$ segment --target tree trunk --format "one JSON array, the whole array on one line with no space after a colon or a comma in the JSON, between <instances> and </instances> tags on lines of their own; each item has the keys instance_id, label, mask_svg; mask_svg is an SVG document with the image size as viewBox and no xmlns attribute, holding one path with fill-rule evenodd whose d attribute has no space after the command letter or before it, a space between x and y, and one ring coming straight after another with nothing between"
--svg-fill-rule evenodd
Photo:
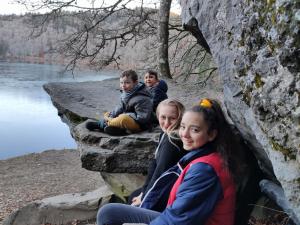
<instances>
[{"instance_id":1,"label":"tree trunk","mask_svg":"<svg viewBox=\"0 0 300 225\"><path fill-rule=\"evenodd\" d=\"M170 71L168 55L168 45L169 31L168 27L169 21L170 9L172 0L160 0L159 18L158 39L159 44L158 53L158 62L159 68L161 75L168 78L172 78Z\"/></svg>"}]
</instances>

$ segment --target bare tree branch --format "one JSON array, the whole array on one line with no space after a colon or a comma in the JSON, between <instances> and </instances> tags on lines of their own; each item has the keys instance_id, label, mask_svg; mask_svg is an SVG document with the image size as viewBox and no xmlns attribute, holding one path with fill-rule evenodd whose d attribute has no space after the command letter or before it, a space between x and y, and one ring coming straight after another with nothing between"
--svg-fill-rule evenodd
<instances>
[{"instance_id":1,"label":"bare tree branch","mask_svg":"<svg viewBox=\"0 0 300 225\"><path fill-rule=\"evenodd\" d=\"M160 17L156 9L146 8L143 0L141 1L139 6L134 9L130 8L129 4L135 0L99 1L93 1L90 7L81 5L75 0L18 0L20 3L25 4L32 9L46 9L49 11L44 14L33 14L31 20L34 30L32 36L37 37L47 30L50 25L58 24L73 23L70 27L73 31L66 33L68 36L60 42L61 47L57 50L66 56L69 60L67 68L73 70L77 64L83 61L99 69L110 64L119 68L123 53L121 49L132 48L137 44L152 39L152 42L143 47L148 51L141 61L145 61L147 65L152 66L160 70L162 74L168 77L176 76L183 76L186 80L192 75L205 73L203 64L207 59L204 49L199 46L195 38L192 37L190 33L184 30L181 25L180 17L172 14L170 18L170 6L171 0L160 0ZM157 49L160 49L161 55L157 55ZM147 62L157 62L155 66ZM70 8L77 11L65 11ZM170 67L173 71L171 76ZM160 33L160 38L156 35Z\"/></svg>"}]
</instances>

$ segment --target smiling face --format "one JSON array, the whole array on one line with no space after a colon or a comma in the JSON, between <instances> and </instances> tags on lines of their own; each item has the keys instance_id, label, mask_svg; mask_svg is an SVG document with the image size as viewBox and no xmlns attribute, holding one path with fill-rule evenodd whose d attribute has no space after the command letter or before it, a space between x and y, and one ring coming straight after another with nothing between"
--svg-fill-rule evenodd
<instances>
[{"instance_id":1,"label":"smiling face","mask_svg":"<svg viewBox=\"0 0 300 225\"><path fill-rule=\"evenodd\" d=\"M156 76L152 74L146 73L144 77L144 81L146 85L146 86L151 87L152 87L158 83L158 80Z\"/></svg>"},{"instance_id":2,"label":"smiling face","mask_svg":"<svg viewBox=\"0 0 300 225\"><path fill-rule=\"evenodd\" d=\"M208 133L208 127L206 122L205 122L202 114L197 112L193 112L187 111L183 116L180 127L179 131L179 135L183 143L183 148L188 151L196 149L206 144L206 143L214 140L217 134L217 133L214 129L212 132Z\"/></svg>"},{"instance_id":3,"label":"smiling face","mask_svg":"<svg viewBox=\"0 0 300 225\"><path fill-rule=\"evenodd\" d=\"M120 80L120 87L122 91L127 92L131 91L138 82L139 81L135 81L135 83L131 78L124 76L125 77L121 77Z\"/></svg>"},{"instance_id":4,"label":"smiling face","mask_svg":"<svg viewBox=\"0 0 300 225\"><path fill-rule=\"evenodd\" d=\"M171 105L161 105L159 109L158 116L159 126L160 124L161 129L165 132L171 127L175 125L177 121L179 116L176 107Z\"/></svg>"}]
</instances>

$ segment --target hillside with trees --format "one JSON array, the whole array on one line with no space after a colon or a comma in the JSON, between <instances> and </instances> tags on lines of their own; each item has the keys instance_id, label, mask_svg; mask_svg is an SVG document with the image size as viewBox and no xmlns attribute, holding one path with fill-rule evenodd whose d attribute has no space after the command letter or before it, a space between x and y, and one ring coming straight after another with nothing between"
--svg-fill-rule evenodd
<instances>
[{"instance_id":1,"label":"hillside with trees","mask_svg":"<svg viewBox=\"0 0 300 225\"><path fill-rule=\"evenodd\" d=\"M7 16L0 16L0 58L5 59L16 60L28 62L53 63L68 63L70 59L68 53L64 51L67 40L73 33L78 31L81 27L81 23L80 18L76 18L76 14L68 13L66 12L63 17L56 18L55 20L48 22L47 26L41 27L37 27L37 24L42 23L43 18L42 15L27 14L23 16L17 16L13 15ZM142 40L135 41L128 46L123 48L118 48L118 55L121 59L120 64L130 66L138 61L141 65L146 62L148 57L151 53L151 46L154 42L154 38L150 36L149 38ZM111 20L106 22L112 26L119 26L117 21ZM109 46L104 53L110 52L113 48L112 43L107 43ZM97 36L96 34L91 40L90 45L96 44ZM79 60L79 64L88 64L88 62L84 60Z\"/></svg>"},{"instance_id":2,"label":"hillside with trees","mask_svg":"<svg viewBox=\"0 0 300 225\"><path fill-rule=\"evenodd\" d=\"M59 14L35 14L29 13L22 16L11 15L7 16L0 16L0 58L13 61L18 61L36 63L59 64L68 65L70 70L77 66L87 66L94 69L100 69L104 67L124 69L127 68L134 68L143 70L149 68L154 68L158 69L157 61L158 37L158 10L144 8L142 13L141 9L129 10L120 10L110 15L106 15L105 12L94 14L90 12L70 12L64 11ZM196 39L188 32L183 30L181 26L180 17L176 14L171 14L169 24L169 57L171 73L177 76L183 75L184 77L196 75L203 73L210 75L215 69L211 64L211 59L202 47L198 45ZM143 13L144 22L139 18Z\"/></svg>"}]
</instances>

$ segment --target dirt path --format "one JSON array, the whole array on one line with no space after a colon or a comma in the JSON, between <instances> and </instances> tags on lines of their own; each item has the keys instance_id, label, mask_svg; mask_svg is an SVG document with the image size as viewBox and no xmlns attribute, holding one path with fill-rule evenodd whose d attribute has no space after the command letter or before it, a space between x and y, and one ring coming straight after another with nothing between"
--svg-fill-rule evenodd
<instances>
[{"instance_id":1,"label":"dirt path","mask_svg":"<svg viewBox=\"0 0 300 225\"><path fill-rule=\"evenodd\" d=\"M51 150L40 153L35 153L5 160L0 160L0 224L2 224L4 218L9 215L12 211L24 206L32 201L61 194L81 192L91 191L96 189L104 183L99 174L100 173L88 171L82 168L79 156L79 152L76 150Z\"/></svg>"}]
</instances>

